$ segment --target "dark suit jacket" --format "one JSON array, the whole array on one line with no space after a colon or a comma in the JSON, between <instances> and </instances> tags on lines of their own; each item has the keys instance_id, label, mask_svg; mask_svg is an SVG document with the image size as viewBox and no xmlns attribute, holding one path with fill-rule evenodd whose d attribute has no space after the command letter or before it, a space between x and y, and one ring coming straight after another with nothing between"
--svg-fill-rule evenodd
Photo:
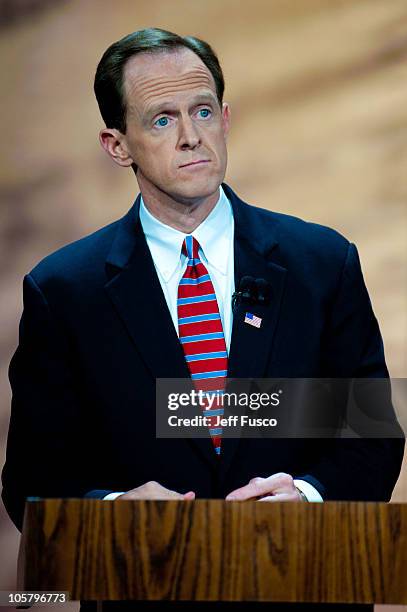
<instances>
[{"instance_id":1,"label":"dark suit jacket","mask_svg":"<svg viewBox=\"0 0 407 612\"><path fill-rule=\"evenodd\" d=\"M110 491L125 491L151 480L178 491L194 490L199 498L223 497L255 476L264 476L283 471L311 482L327 500L388 500L400 471L404 441L383 439L355 440L260 439L223 440L221 458L216 457L209 438L168 440L155 438L155 378L190 377L138 217L139 197L128 213L121 219L43 259L24 279L24 310L20 326L20 342L9 369L13 398L6 461L2 476L4 506L20 530L26 496L55 497L102 496ZM225 191L232 204L235 223L235 282L245 275L267 279L273 289L270 305L256 307L255 313L263 319L261 331L243 323L245 308L240 305L234 317L229 363L229 377L387 377L382 340L363 279L356 248L334 230L245 204L224 184Z\"/></svg>"}]
</instances>

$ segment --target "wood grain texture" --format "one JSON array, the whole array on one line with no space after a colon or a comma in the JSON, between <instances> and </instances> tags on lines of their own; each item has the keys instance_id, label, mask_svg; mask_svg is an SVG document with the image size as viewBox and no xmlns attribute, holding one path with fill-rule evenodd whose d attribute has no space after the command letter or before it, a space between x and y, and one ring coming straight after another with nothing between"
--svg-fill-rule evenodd
<instances>
[{"instance_id":1,"label":"wood grain texture","mask_svg":"<svg viewBox=\"0 0 407 612\"><path fill-rule=\"evenodd\" d=\"M318 504L240 502L226 502L222 500L172 501L117 501L68 499L64 500L43 500L27 503L22 545L20 585L27 590L67 590L73 599L98 599L238 601L338 602L407 604L407 505L347 502Z\"/></svg>"}]
</instances>

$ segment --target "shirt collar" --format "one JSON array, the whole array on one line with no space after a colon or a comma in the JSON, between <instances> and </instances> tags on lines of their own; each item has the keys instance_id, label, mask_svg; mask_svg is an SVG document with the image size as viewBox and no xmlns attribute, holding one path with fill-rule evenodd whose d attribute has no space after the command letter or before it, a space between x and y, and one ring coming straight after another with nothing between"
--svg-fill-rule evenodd
<instances>
[{"instance_id":1,"label":"shirt collar","mask_svg":"<svg viewBox=\"0 0 407 612\"><path fill-rule=\"evenodd\" d=\"M199 243L203 253L203 259L207 261L225 276L227 271L230 241L233 240L233 231L234 225L231 205L220 185L220 193L218 201L208 216L192 233ZM141 195L140 202L140 221L155 264L165 281L168 282L181 262L181 248L186 234L161 222L148 211Z\"/></svg>"}]
</instances>

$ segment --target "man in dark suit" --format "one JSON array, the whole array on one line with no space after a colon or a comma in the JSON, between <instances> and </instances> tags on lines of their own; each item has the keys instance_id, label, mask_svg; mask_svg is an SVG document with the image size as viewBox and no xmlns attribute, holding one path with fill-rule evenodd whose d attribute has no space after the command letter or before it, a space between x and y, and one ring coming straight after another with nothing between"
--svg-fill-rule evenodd
<instances>
[{"instance_id":1,"label":"man in dark suit","mask_svg":"<svg viewBox=\"0 0 407 612\"><path fill-rule=\"evenodd\" d=\"M24 278L24 310L20 328L20 342L9 369L13 398L6 462L3 472L3 500L12 520L20 530L26 496L178 499L211 498L310 501L337 500L389 500L401 466L403 439L222 439L218 431L204 439L158 439L155 432L155 379L193 377L190 363L201 356L187 351L179 287L188 282L188 266L201 266L203 280L211 285L212 313L197 316L202 327L195 331L206 342L205 320L217 320L216 337L224 350L208 346L210 358L224 361L214 370L235 378L388 377L381 337L364 283L355 246L333 230L245 204L223 181L227 162L226 143L231 111L223 99L223 76L215 54L207 43L151 28L128 36L109 47L99 64L94 87L106 126L100 133L100 143L117 164L134 169L141 193L125 217L45 258ZM251 315L261 321L259 328L247 322L247 305L238 303L232 313L231 297L243 276L263 279L271 290L270 301L253 305ZM191 235L197 250L192 255L187 249Z\"/></svg>"}]
</instances>

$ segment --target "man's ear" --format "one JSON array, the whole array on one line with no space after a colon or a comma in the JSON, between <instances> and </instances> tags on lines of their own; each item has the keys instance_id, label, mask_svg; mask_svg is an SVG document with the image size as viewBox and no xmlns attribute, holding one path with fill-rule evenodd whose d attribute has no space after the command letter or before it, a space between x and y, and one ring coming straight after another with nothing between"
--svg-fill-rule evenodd
<instances>
[{"instance_id":1,"label":"man's ear","mask_svg":"<svg viewBox=\"0 0 407 612\"><path fill-rule=\"evenodd\" d=\"M131 166L134 162L127 148L124 135L118 129L103 128L99 134L99 140L102 147L113 160L116 163L121 166L127 167Z\"/></svg>"},{"instance_id":2,"label":"man's ear","mask_svg":"<svg viewBox=\"0 0 407 612\"><path fill-rule=\"evenodd\" d=\"M223 102L222 107L222 123L224 135L226 140L227 137L230 129L231 113L229 104L225 102Z\"/></svg>"}]
</instances>

